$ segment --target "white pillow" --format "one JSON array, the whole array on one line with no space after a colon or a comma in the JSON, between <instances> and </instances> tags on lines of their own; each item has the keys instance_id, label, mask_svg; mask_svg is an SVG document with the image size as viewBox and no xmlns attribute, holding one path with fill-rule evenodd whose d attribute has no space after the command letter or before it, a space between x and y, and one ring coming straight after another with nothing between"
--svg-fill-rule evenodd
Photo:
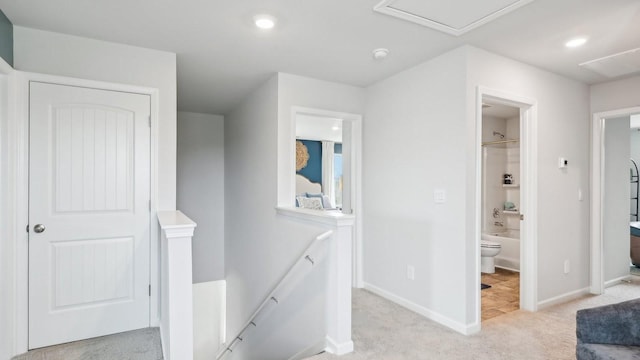
<instances>
[{"instance_id":1,"label":"white pillow","mask_svg":"<svg viewBox=\"0 0 640 360\"><path fill-rule=\"evenodd\" d=\"M334 209L335 207L331 202L330 198L327 195L323 195L322 198L322 203L324 208L327 209Z\"/></svg>"},{"instance_id":2,"label":"white pillow","mask_svg":"<svg viewBox=\"0 0 640 360\"><path fill-rule=\"evenodd\" d=\"M300 208L310 209L317 210L321 210L325 208L323 208L322 199L320 198L310 198L299 196L297 199Z\"/></svg>"}]
</instances>

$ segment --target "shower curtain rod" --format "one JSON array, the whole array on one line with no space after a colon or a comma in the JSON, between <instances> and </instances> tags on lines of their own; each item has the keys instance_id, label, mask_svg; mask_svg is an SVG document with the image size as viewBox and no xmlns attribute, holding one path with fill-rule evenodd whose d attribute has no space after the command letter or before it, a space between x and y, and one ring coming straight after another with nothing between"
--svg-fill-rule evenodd
<instances>
[{"instance_id":1,"label":"shower curtain rod","mask_svg":"<svg viewBox=\"0 0 640 360\"><path fill-rule=\"evenodd\" d=\"M519 142L519 139L511 139L509 140L501 140L488 142L484 142L483 141L482 146L489 145L503 144L510 143Z\"/></svg>"}]
</instances>

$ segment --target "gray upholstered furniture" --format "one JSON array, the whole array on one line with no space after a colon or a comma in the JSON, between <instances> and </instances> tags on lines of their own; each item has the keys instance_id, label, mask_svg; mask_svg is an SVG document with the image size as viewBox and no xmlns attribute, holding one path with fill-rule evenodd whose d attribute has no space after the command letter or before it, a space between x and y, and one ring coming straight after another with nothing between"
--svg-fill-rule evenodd
<instances>
[{"instance_id":1,"label":"gray upholstered furniture","mask_svg":"<svg viewBox=\"0 0 640 360\"><path fill-rule=\"evenodd\" d=\"M625 360L630 359L640 359L640 299L630 300L630 301L588 309L578 310L576 317L576 331L577 339L576 356L578 360L607 359Z\"/></svg>"}]
</instances>

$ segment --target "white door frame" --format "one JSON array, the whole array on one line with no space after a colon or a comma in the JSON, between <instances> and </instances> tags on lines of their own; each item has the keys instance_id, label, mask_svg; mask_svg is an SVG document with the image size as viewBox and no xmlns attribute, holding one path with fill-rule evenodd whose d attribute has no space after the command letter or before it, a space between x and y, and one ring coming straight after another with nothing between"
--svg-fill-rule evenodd
<instances>
[{"instance_id":1,"label":"white door frame","mask_svg":"<svg viewBox=\"0 0 640 360\"><path fill-rule=\"evenodd\" d=\"M351 203L354 210L353 215L355 216L354 231L352 283L353 287L364 288L363 265L362 214L362 128L362 115L297 106L293 106L291 110L290 134L287 149L289 149L289 163L293 165L291 172L288 178L289 185L288 198L289 203L283 205L293 207L295 199L295 162L296 118L297 114L302 114L320 117L338 118L351 123L351 138L350 138L352 154L350 161L351 167Z\"/></svg>"},{"instance_id":2,"label":"white door frame","mask_svg":"<svg viewBox=\"0 0 640 360\"><path fill-rule=\"evenodd\" d=\"M12 102L15 107L14 115L10 119L8 132L11 164L7 175L16 181L10 187L15 197L14 209L16 217L12 227L15 235L15 272L16 290L15 305L16 309L15 332L16 342L15 351L18 354L28 351L28 236L26 229L28 222L28 193L29 125L29 81L47 82L57 84L142 94L151 96L151 164L150 259L150 284L152 288L150 300L150 326L159 326L159 264L158 260L159 248L159 226L156 213L159 195L158 190L158 175L159 93L157 89L151 88L40 74L15 71L15 81L12 89L15 93Z\"/></svg>"},{"instance_id":3,"label":"white door frame","mask_svg":"<svg viewBox=\"0 0 640 360\"><path fill-rule=\"evenodd\" d=\"M481 321L480 270L480 246L482 226L482 108L483 98L502 104L520 108L521 180L521 200L520 209L526 220L522 222L520 245L520 308L529 311L537 311L538 306L537 275L538 266L537 251L538 246L537 235L537 100L504 91L478 86L476 93L476 174L475 245L475 250L477 254L476 277L474 277L476 291L474 299L476 311L476 324L480 325Z\"/></svg>"},{"instance_id":4,"label":"white door frame","mask_svg":"<svg viewBox=\"0 0 640 360\"><path fill-rule=\"evenodd\" d=\"M608 111L594 113L592 120L592 134L591 147L592 151L591 162L591 227L590 231L591 235L591 256L590 279L590 292L593 294L603 294L605 287L603 252L603 215L602 206L604 202L604 190L605 142L604 144L605 119L609 118L613 118L640 113L640 106Z\"/></svg>"},{"instance_id":5,"label":"white door frame","mask_svg":"<svg viewBox=\"0 0 640 360\"><path fill-rule=\"evenodd\" d=\"M6 240L14 239L13 206L15 196L11 190L13 179L9 176L12 161L10 157L11 151L10 120L13 116L14 106L12 102L14 95L13 87L14 69L4 59L0 58L0 74L4 79L3 88L0 92L0 102L7 105L5 109L0 108L0 200L0 239L4 239L0 245L0 288L3 294L3 298L0 304L0 334L3 338L0 342L0 358L11 358L15 353L15 326L16 320L15 313L15 268L14 243Z\"/></svg>"}]
</instances>

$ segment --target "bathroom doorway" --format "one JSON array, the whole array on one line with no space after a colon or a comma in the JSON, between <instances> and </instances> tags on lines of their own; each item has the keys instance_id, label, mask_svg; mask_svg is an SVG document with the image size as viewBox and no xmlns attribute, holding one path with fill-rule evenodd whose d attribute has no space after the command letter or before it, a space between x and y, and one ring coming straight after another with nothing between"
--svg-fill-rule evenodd
<instances>
[{"instance_id":1,"label":"bathroom doorway","mask_svg":"<svg viewBox=\"0 0 640 360\"><path fill-rule=\"evenodd\" d=\"M477 170L476 243L479 250L477 314L478 322L519 309L537 311L537 295L535 282L537 249L535 240L536 206L536 166L535 135L536 101L516 95L490 89L478 88L478 95L476 124L477 128Z\"/></svg>"},{"instance_id":2,"label":"bathroom doorway","mask_svg":"<svg viewBox=\"0 0 640 360\"><path fill-rule=\"evenodd\" d=\"M482 105L482 200L481 259L481 319L486 320L519 309L520 291L520 186L521 181L520 168L520 108L486 100Z\"/></svg>"}]
</instances>

